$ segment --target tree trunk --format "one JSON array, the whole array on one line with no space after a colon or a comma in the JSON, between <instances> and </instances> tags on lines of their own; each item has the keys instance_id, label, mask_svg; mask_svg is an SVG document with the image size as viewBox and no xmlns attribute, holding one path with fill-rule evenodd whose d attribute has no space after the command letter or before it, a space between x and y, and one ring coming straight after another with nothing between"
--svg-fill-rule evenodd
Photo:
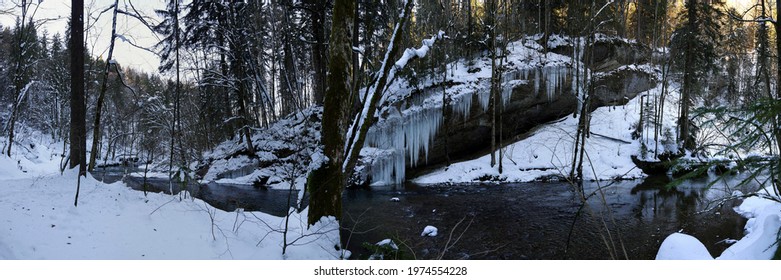
<instances>
[{"instance_id":1,"label":"tree trunk","mask_svg":"<svg viewBox=\"0 0 781 280\"><path fill-rule=\"evenodd\" d=\"M20 103L23 98L23 82L22 74L24 65L24 45L27 40L25 40L25 35L27 34L26 17L28 10L28 1L22 0L19 5L21 8L21 18L19 21L19 28L16 32L16 37L17 39L15 48L18 48L18 52L17 56L12 58L14 61L13 87L14 93L12 104L11 114L9 118L8 125L9 132L8 139L8 144L6 153L10 158L14 140L14 133L15 123L18 117Z\"/></svg>"},{"instance_id":2,"label":"tree trunk","mask_svg":"<svg viewBox=\"0 0 781 280\"><path fill-rule=\"evenodd\" d=\"M693 79L694 73L694 47L691 41L693 38L686 41L686 46L684 52L685 66L684 64L683 83L681 93L679 124L679 149L682 154L686 149L693 150L694 148L693 138L691 134L690 127L689 113L690 105L694 83ZM689 28L688 32L693 33L697 27L696 16L696 3L690 3L688 9L688 19L687 28Z\"/></svg>"},{"instance_id":3,"label":"tree trunk","mask_svg":"<svg viewBox=\"0 0 781 280\"><path fill-rule=\"evenodd\" d=\"M369 88L369 91L363 108L357 119L353 122L352 131L346 151L345 160L342 170L347 178L351 176L358 159L360 151L363 147L368 129L373 123L378 104L386 88L388 82L393 80L395 76L395 70L402 69L410 61L418 57L417 55L409 57L405 64L392 63L392 59L397 56L397 54L401 48L401 43L404 39L403 32L404 27L408 21L412 10L413 2L409 0L404 7L403 17L400 18L396 24L391 42L382 62L381 72L377 74L378 78Z\"/></svg>"},{"instance_id":4,"label":"tree trunk","mask_svg":"<svg viewBox=\"0 0 781 280\"><path fill-rule=\"evenodd\" d=\"M246 43L247 39L242 26L239 22L243 17L243 8L236 9L236 5L231 5L231 23L232 29L231 37L229 41L229 45L233 56L230 67L234 79L236 79L236 88L239 110L241 129L245 142L246 140L247 153L251 155L255 154L253 142L252 144L249 116L246 104L248 95L247 76L245 70L246 65L245 58Z\"/></svg>"},{"instance_id":5,"label":"tree trunk","mask_svg":"<svg viewBox=\"0 0 781 280\"><path fill-rule=\"evenodd\" d=\"M352 60L351 35L354 13L355 1L349 0L335 0L334 6L332 27L329 47L330 57L326 79L327 85L324 98L324 110L323 115L321 141L324 147L324 154L329 160L311 173L307 181L310 197L308 224L313 225L323 217L332 216L339 220L342 213L342 193L344 185L344 176L342 172L342 166L344 158L345 133L350 120L351 101L352 77Z\"/></svg>"},{"instance_id":6,"label":"tree trunk","mask_svg":"<svg viewBox=\"0 0 781 280\"><path fill-rule=\"evenodd\" d=\"M776 114L773 131L775 136L777 151L781 156L781 130L778 125L781 125L781 116L777 115ZM776 100L781 99L781 56L777 56L777 65L776 72L777 70L776 83ZM776 37L776 45L777 49L781 54L781 32L778 31L781 27L781 23L777 19L775 23ZM772 180L775 186L777 196L781 191L781 184L778 183L778 173L781 169L781 161L779 161L776 172L776 176L775 180ZM776 11L780 11L778 10L781 9L781 1L776 0ZM769 87L771 85L766 85Z\"/></svg>"},{"instance_id":7,"label":"tree trunk","mask_svg":"<svg viewBox=\"0 0 781 280\"><path fill-rule=\"evenodd\" d=\"M71 112L70 124L71 123L69 138L70 140L70 169L79 166L79 177L86 175L86 132L85 113L86 109L84 85L84 31L83 0L72 0L71 5L71 51L70 55L71 59L71 96L70 100ZM74 203L77 207L79 191L78 183Z\"/></svg>"},{"instance_id":8,"label":"tree trunk","mask_svg":"<svg viewBox=\"0 0 781 280\"><path fill-rule=\"evenodd\" d=\"M326 48L327 44L324 32L325 8L323 3L326 1L314 0L311 5L313 11L312 16L312 22L311 27L315 38L315 42L312 47L312 65L314 69L313 80L313 89L314 103L318 105L323 105L326 88L326 62L325 53L328 49Z\"/></svg>"},{"instance_id":9,"label":"tree trunk","mask_svg":"<svg viewBox=\"0 0 781 280\"><path fill-rule=\"evenodd\" d=\"M493 167L496 165L496 137L497 135L496 130L497 122L496 124L497 116L497 78L496 55L496 19L496 0L491 0L489 10L488 24L490 29L489 33L490 39L491 63L491 73L490 102L491 126L491 147L490 166Z\"/></svg>"},{"instance_id":10,"label":"tree trunk","mask_svg":"<svg viewBox=\"0 0 781 280\"><path fill-rule=\"evenodd\" d=\"M96 110L93 128L93 136L88 170L93 171L95 166L98 152L98 144L101 138L100 131L102 110L106 92L107 90L107 83L111 65L112 65L113 53L115 44L116 32L116 25L118 9L117 5L119 0L115 0L114 4L114 10L112 20L112 30L104 75L96 106ZM118 66L115 70L119 71Z\"/></svg>"}]
</instances>

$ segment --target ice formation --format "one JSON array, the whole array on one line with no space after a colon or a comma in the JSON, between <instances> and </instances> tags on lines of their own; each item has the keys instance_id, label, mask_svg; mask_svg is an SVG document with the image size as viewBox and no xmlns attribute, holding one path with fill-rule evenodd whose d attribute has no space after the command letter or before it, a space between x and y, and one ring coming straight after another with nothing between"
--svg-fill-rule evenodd
<instances>
[{"instance_id":1,"label":"ice formation","mask_svg":"<svg viewBox=\"0 0 781 280\"><path fill-rule=\"evenodd\" d=\"M399 184L405 180L405 167L415 167L422 161L427 161L430 148L438 131L442 124L442 94L440 90L430 91L413 97L398 108L385 109L378 122L369 129L367 136L367 147L375 148L369 173L372 185ZM568 61L557 59L540 64L530 63L515 70L507 71L503 74L500 89L502 96L501 106L507 106L513 97L513 89L520 85L534 85L534 95L544 94L550 102L569 88L569 76L573 74ZM490 78L471 73L474 87L448 91L449 105L453 112L454 117L465 121L469 118L474 106L485 112L490 107Z\"/></svg>"},{"instance_id":2,"label":"ice formation","mask_svg":"<svg viewBox=\"0 0 781 280\"><path fill-rule=\"evenodd\" d=\"M374 155L374 161L371 165L371 176L374 184L388 184L401 183L405 175L405 164L404 153L405 137L404 133L397 133L404 130L404 121L399 111L392 106L387 112L387 116L382 123L377 123L368 129L366 141L368 146L377 148L379 154Z\"/></svg>"},{"instance_id":3,"label":"ice formation","mask_svg":"<svg viewBox=\"0 0 781 280\"><path fill-rule=\"evenodd\" d=\"M367 145L378 149L377 154L375 154L371 169L372 184L397 184L402 183L405 177L405 167L409 160L409 165L413 167L417 165L421 159L426 160L433 140L442 123L442 117L441 108L427 108L417 107L413 110L406 110L403 116L397 109L392 107L386 111L387 116L382 122L371 127L367 134Z\"/></svg>"}]
</instances>

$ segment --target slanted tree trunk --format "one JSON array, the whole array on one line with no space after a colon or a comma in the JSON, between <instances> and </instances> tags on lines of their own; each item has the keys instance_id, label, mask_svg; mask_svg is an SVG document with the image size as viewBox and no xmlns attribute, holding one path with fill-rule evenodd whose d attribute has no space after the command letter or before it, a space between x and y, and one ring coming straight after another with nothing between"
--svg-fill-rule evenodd
<instances>
[{"instance_id":1,"label":"slanted tree trunk","mask_svg":"<svg viewBox=\"0 0 781 280\"><path fill-rule=\"evenodd\" d=\"M310 193L309 225L312 225L325 216L334 216L338 221L341 217L342 202L341 197L344 186L344 179L350 176L357 161L359 152L363 146L368 129L371 124L377 107L388 81L392 80L395 72L391 71L393 67L403 67L404 63L390 63L400 48L402 36L401 31L407 22L413 6L413 1L407 1L401 17L397 23L386 55L376 81L371 86L362 111L352 123L353 134L349 136L350 144L346 147L345 138L350 122L351 100L351 47L349 34L353 4L336 1L342 5L334 8L334 19L331 36L331 46L327 88L324 107L322 135L321 140L324 146L324 153L329 160L311 173L307 182ZM416 55L407 59L407 61L419 56Z\"/></svg>"},{"instance_id":2,"label":"slanted tree trunk","mask_svg":"<svg viewBox=\"0 0 781 280\"><path fill-rule=\"evenodd\" d=\"M118 9L117 5L119 0L115 0L113 6L114 8L112 20L112 30L109 49L108 51L106 65L102 82L96 105L96 110L93 128L93 136L88 170L93 171L95 166L98 152L98 144L101 138L100 130L101 126L101 118L103 105L107 88L108 77L112 63L116 34L116 26ZM117 66L117 71L119 71Z\"/></svg>"}]
</instances>

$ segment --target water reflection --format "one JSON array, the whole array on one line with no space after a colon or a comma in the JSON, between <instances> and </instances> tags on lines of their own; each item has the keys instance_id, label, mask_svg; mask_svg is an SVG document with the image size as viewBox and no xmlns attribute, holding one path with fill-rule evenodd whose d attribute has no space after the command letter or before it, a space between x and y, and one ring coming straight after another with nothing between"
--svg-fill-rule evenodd
<instances>
[{"instance_id":1,"label":"water reflection","mask_svg":"<svg viewBox=\"0 0 781 280\"><path fill-rule=\"evenodd\" d=\"M720 205L712 202L732 193L737 178L709 186L714 178L690 181L671 189L663 187L670 181L665 177L652 177L645 180L591 183L584 184L584 194L595 193L582 208L581 197L567 183L536 183L493 185L444 186L421 187L412 185L348 191L345 196L346 227L358 232L374 229L368 233L350 235L350 230L345 230L343 239L351 241L347 246L361 256L371 254L360 246L363 241L373 243L386 238L396 238L408 244L417 258L480 259L621 259L627 256L631 259L653 259L665 236L679 231L693 235L702 240L713 255L718 255L728 246L722 241L727 238L740 239L745 220L730 209L740 202L728 201ZM420 232L427 224L439 227L440 237L420 237ZM444 251L452 230L454 239L464 232L463 236L454 247ZM390 201L392 197L399 197L399 202ZM456 227L460 219L466 220Z\"/></svg>"},{"instance_id":2,"label":"water reflection","mask_svg":"<svg viewBox=\"0 0 781 280\"><path fill-rule=\"evenodd\" d=\"M232 184L219 184L215 183L201 184L194 182L183 184L177 181L169 185L168 178L146 178L135 176L125 176L125 173L117 172L94 173L93 176L108 183L121 180L133 189L141 191L170 193L173 188L173 194L178 194L183 190L187 190L189 194L206 202L216 208L229 212L241 208L247 211L258 211L275 216L282 217L286 215L288 210L288 196L291 196L291 204L295 204L298 196L298 190L275 190L259 189L250 185ZM146 188L143 186L146 181Z\"/></svg>"}]
</instances>

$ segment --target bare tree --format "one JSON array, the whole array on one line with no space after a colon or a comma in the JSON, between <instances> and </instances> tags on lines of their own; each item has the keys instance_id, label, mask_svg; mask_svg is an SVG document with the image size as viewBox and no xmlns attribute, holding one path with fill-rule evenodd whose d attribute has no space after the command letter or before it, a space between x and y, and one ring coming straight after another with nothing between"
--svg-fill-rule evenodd
<instances>
[{"instance_id":1,"label":"bare tree","mask_svg":"<svg viewBox=\"0 0 781 280\"><path fill-rule=\"evenodd\" d=\"M95 116L93 127L93 135L88 171L93 171L95 166L98 152L98 144L101 140L101 118L108 81L111 65L116 66L116 62L113 59L113 53L117 34L116 29L118 9L118 0L115 0L113 5L108 8L113 8L112 24L112 28L109 48L107 56L107 60L101 85L97 101Z\"/></svg>"}]
</instances>

